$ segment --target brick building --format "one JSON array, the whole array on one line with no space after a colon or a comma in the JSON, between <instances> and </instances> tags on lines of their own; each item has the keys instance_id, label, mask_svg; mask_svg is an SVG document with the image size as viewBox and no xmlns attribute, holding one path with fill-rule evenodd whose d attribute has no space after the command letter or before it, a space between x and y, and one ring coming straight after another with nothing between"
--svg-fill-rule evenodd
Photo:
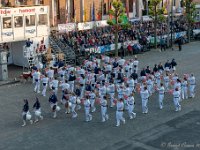
<instances>
[{"instance_id":1,"label":"brick building","mask_svg":"<svg viewBox=\"0 0 200 150\"><path fill-rule=\"evenodd\" d=\"M111 4L113 0L0 0L1 3L5 3L9 1L12 6L17 5L49 5L50 9L50 21L53 26L59 23L74 22L79 22L90 21L94 19L94 15L96 20L107 19L108 17L108 12L111 7ZM144 15L148 15L148 1L150 0L121 0L126 8L127 14L130 18L138 17L139 18ZM173 4L176 8L180 7L180 0L174 0L174 4ZM162 0L161 7L165 2L170 0Z\"/></svg>"}]
</instances>

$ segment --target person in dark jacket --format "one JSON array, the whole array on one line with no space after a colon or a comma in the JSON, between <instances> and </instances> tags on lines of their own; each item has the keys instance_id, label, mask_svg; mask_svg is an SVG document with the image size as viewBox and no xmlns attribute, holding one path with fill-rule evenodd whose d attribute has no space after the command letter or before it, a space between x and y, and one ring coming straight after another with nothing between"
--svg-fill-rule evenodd
<instances>
[{"instance_id":1,"label":"person in dark jacket","mask_svg":"<svg viewBox=\"0 0 200 150\"><path fill-rule=\"evenodd\" d=\"M175 60L175 59L172 59L171 63L171 67L173 70L174 72L176 69L177 64Z\"/></svg>"},{"instance_id":2,"label":"person in dark jacket","mask_svg":"<svg viewBox=\"0 0 200 150\"><path fill-rule=\"evenodd\" d=\"M49 98L50 107L51 107L53 114L53 118L56 118L57 117L57 113L55 113L61 109L59 108L61 107L57 106L57 100L58 102L57 97L54 91Z\"/></svg>"},{"instance_id":3,"label":"person in dark jacket","mask_svg":"<svg viewBox=\"0 0 200 150\"><path fill-rule=\"evenodd\" d=\"M42 121L43 120L43 116L41 114L41 106L38 98L36 96L36 101L33 106L33 107L35 114L35 122L34 120L35 123L39 121L38 119L39 117Z\"/></svg>"},{"instance_id":4,"label":"person in dark jacket","mask_svg":"<svg viewBox=\"0 0 200 150\"><path fill-rule=\"evenodd\" d=\"M22 112L23 122L22 126L26 126L26 120L29 120L31 125L33 122L31 119L31 115L29 111L29 107L28 100L26 99L24 99L24 104Z\"/></svg>"}]
</instances>

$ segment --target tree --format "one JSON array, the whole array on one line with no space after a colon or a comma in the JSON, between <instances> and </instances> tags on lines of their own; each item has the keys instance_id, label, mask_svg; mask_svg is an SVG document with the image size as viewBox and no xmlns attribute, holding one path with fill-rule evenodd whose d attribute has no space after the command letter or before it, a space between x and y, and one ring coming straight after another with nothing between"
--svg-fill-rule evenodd
<instances>
[{"instance_id":1,"label":"tree","mask_svg":"<svg viewBox=\"0 0 200 150\"><path fill-rule=\"evenodd\" d=\"M184 0L183 2L183 6L185 6L185 15L187 20L188 26L187 33L188 41L190 42L191 33L191 29L193 22L194 24L195 12L195 6L196 4L192 1L194 0Z\"/></svg>"},{"instance_id":2,"label":"tree","mask_svg":"<svg viewBox=\"0 0 200 150\"><path fill-rule=\"evenodd\" d=\"M160 8L160 3L163 1L161 0L150 0L149 3L150 1L149 6L149 11L150 17L151 15L154 20L154 43L156 49L157 47L157 26L159 19L163 19L164 15L163 17L164 12L164 8Z\"/></svg>"},{"instance_id":3,"label":"tree","mask_svg":"<svg viewBox=\"0 0 200 150\"><path fill-rule=\"evenodd\" d=\"M117 58L118 54L118 33L120 29L120 27L129 27L128 22L127 20L126 22L125 15L125 9L122 2L118 0L116 0L112 2L112 8L113 9L109 10L109 15L111 16L107 21L108 24L114 27L115 31L114 36L115 34L115 55Z\"/></svg>"}]
</instances>

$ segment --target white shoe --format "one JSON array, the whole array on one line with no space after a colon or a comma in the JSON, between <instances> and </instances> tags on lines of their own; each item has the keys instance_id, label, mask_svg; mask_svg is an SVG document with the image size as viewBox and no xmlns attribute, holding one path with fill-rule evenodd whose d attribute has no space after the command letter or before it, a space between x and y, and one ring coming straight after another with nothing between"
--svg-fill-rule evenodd
<instances>
[{"instance_id":1,"label":"white shoe","mask_svg":"<svg viewBox=\"0 0 200 150\"><path fill-rule=\"evenodd\" d=\"M35 120L34 123L36 123L40 120Z\"/></svg>"},{"instance_id":2,"label":"white shoe","mask_svg":"<svg viewBox=\"0 0 200 150\"><path fill-rule=\"evenodd\" d=\"M22 126L22 127L26 126L26 124L25 122Z\"/></svg>"},{"instance_id":3,"label":"white shoe","mask_svg":"<svg viewBox=\"0 0 200 150\"><path fill-rule=\"evenodd\" d=\"M33 120L30 120L30 124L33 124Z\"/></svg>"},{"instance_id":4,"label":"white shoe","mask_svg":"<svg viewBox=\"0 0 200 150\"><path fill-rule=\"evenodd\" d=\"M36 92L39 94L40 92L41 91Z\"/></svg>"},{"instance_id":5,"label":"white shoe","mask_svg":"<svg viewBox=\"0 0 200 150\"><path fill-rule=\"evenodd\" d=\"M121 125L117 124L116 127L119 127Z\"/></svg>"},{"instance_id":6,"label":"white shoe","mask_svg":"<svg viewBox=\"0 0 200 150\"><path fill-rule=\"evenodd\" d=\"M105 119L108 120L109 118L108 114L107 116L106 114Z\"/></svg>"},{"instance_id":7,"label":"white shoe","mask_svg":"<svg viewBox=\"0 0 200 150\"><path fill-rule=\"evenodd\" d=\"M123 121L123 124L125 124L125 118Z\"/></svg>"},{"instance_id":8,"label":"white shoe","mask_svg":"<svg viewBox=\"0 0 200 150\"><path fill-rule=\"evenodd\" d=\"M130 120L134 119L133 118L133 116L130 116Z\"/></svg>"},{"instance_id":9,"label":"white shoe","mask_svg":"<svg viewBox=\"0 0 200 150\"><path fill-rule=\"evenodd\" d=\"M132 117L136 118L136 113L133 113L134 116Z\"/></svg>"},{"instance_id":10,"label":"white shoe","mask_svg":"<svg viewBox=\"0 0 200 150\"><path fill-rule=\"evenodd\" d=\"M57 116L58 115L53 115L53 118L56 118Z\"/></svg>"},{"instance_id":11,"label":"white shoe","mask_svg":"<svg viewBox=\"0 0 200 150\"><path fill-rule=\"evenodd\" d=\"M40 116L40 119L43 120L44 119L43 116Z\"/></svg>"}]
</instances>

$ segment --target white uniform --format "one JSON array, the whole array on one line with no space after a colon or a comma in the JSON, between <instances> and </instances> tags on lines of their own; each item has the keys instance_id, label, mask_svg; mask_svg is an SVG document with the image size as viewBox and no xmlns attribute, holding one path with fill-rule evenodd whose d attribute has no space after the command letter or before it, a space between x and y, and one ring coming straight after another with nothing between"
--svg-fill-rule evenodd
<instances>
[{"instance_id":1,"label":"white uniform","mask_svg":"<svg viewBox=\"0 0 200 150\"><path fill-rule=\"evenodd\" d=\"M117 89L118 95L118 99L123 98L124 94L124 89L123 88L119 88Z\"/></svg>"},{"instance_id":2,"label":"white uniform","mask_svg":"<svg viewBox=\"0 0 200 150\"><path fill-rule=\"evenodd\" d=\"M195 96L195 92L194 92L196 84L195 78L196 77L193 76L189 77L188 81L189 79L189 85L190 97L194 98Z\"/></svg>"},{"instance_id":3,"label":"white uniform","mask_svg":"<svg viewBox=\"0 0 200 150\"><path fill-rule=\"evenodd\" d=\"M75 110L77 104L76 101L76 96L70 96L69 101L70 101L72 105L71 106L72 118L76 118L78 116Z\"/></svg>"},{"instance_id":4,"label":"white uniform","mask_svg":"<svg viewBox=\"0 0 200 150\"><path fill-rule=\"evenodd\" d=\"M156 82L158 89L160 87L161 79L160 75L161 76L160 72L156 72L155 75L155 84Z\"/></svg>"},{"instance_id":5,"label":"white uniform","mask_svg":"<svg viewBox=\"0 0 200 150\"><path fill-rule=\"evenodd\" d=\"M179 104L180 98L181 94L180 96L180 91L174 91L173 94L173 100L175 107L175 111L180 111L181 109L181 105Z\"/></svg>"},{"instance_id":6,"label":"white uniform","mask_svg":"<svg viewBox=\"0 0 200 150\"><path fill-rule=\"evenodd\" d=\"M96 111L95 102L96 94L94 92L90 92L89 97L90 95L89 101L90 99L91 108L91 112L95 112Z\"/></svg>"},{"instance_id":7,"label":"white uniform","mask_svg":"<svg viewBox=\"0 0 200 150\"><path fill-rule=\"evenodd\" d=\"M42 94L44 96L46 96L46 91L49 79L48 77L45 77L41 79L43 85L43 89Z\"/></svg>"},{"instance_id":8,"label":"white uniform","mask_svg":"<svg viewBox=\"0 0 200 150\"><path fill-rule=\"evenodd\" d=\"M113 107L114 105L114 101L115 89L115 85L114 84L110 84L108 87L108 92L110 96L110 107Z\"/></svg>"},{"instance_id":9,"label":"white uniform","mask_svg":"<svg viewBox=\"0 0 200 150\"><path fill-rule=\"evenodd\" d=\"M128 84L131 91L132 93L134 91L135 85L134 80L132 78L128 80L127 83Z\"/></svg>"},{"instance_id":10,"label":"white uniform","mask_svg":"<svg viewBox=\"0 0 200 150\"><path fill-rule=\"evenodd\" d=\"M64 83L65 79L65 70L61 70L59 71L58 72L58 73L60 77L61 81L63 81Z\"/></svg>"},{"instance_id":11,"label":"white uniform","mask_svg":"<svg viewBox=\"0 0 200 150\"><path fill-rule=\"evenodd\" d=\"M148 109L147 104L148 104L149 94L148 90L141 90L140 95L141 95L142 103L142 112L144 113L148 113Z\"/></svg>"},{"instance_id":12,"label":"white uniform","mask_svg":"<svg viewBox=\"0 0 200 150\"><path fill-rule=\"evenodd\" d=\"M92 120L92 115L90 113L90 109L91 105L90 107L91 104L89 100L90 99L86 99L84 102L85 113L86 121L87 122Z\"/></svg>"},{"instance_id":13,"label":"white uniform","mask_svg":"<svg viewBox=\"0 0 200 150\"><path fill-rule=\"evenodd\" d=\"M60 84L59 86L60 86L62 91L64 92L65 90L69 90L70 86L68 83L63 82L63 83Z\"/></svg>"},{"instance_id":14,"label":"white uniform","mask_svg":"<svg viewBox=\"0 0 200 150\"><path fill-rule=\"evenodd\" d=\"M163 102L165 90L164 86L160 86L162 87L158 88L159 98L159 106L161 110L163 107Z\"/></svg>"},{"instance_id":15,"label":"white uniform","mask_svg":"<svg viewBox=\"0 0 200 150\"><path fill-rule=\"evenodd\" d=\"M58 89L58 85L59 81L54 79L53 81L52 79L52 88L56 95L57 95Z\"/></svg>"},{"instance_id":16,"label":"white uniform","mask_svg":"<svg viewBox=\"0 0 200 150\"><path fill-rule=\"evenodd\" d=\"M103 98L106 94L106 87L105 86L101 86L99 89L99 95L102 100Z\"/></svg>"},{"instance_id":17,"label":"white uniform","mask_svg":"<svg viewBox=\"0 0 200 150\"><path fill-rule=\"evenodd\" d=\"M125 125L125 118L123 117L124 105L123 101L118 101L116 107L117 105L116 118L117 122L116 126L120 126L120 121L122 121Z\"/></svg>"},{"instance_id":18,"label":"white uniform","mask_svg":"<svg viewBox=\"0 0 200 150\"><path fill-rule=\"evenodd\" d=\"M134 98L135 97L131 96L127 99L128 111L128 112L130 119L132 119L136 117L136 113L133 112L135 103Z\"/></svg>"},{"instance_id":19,"label":"white uniform","mask_svg":"<svg viewBox=\"0 0 200 150\"><path fill-rule=\"evenodd\" d=\"M148 79L147 82L147 88L149 92L150 95L152 95L153 91L153 83L152 79Z\"/></svg>"},{"instance_id":20,"label":"white uniform","mask_svg":"<svg viewBox=\"0 0 200 150\"><path fill-rule=\"evenodd\" d=\"M169 84L170 80L169 76L164 76L164 83L166 91L170 90L169 89Z\"/></svg>"},{"instance_id":21,"label":"white uniform","mask_svg":"<svg viewBox=\"0 0 200 150\"><path fill-rule=\"evenodd\" d=\"M181 91L182 99L188 99L188 84L187 80L184 80L181 85Z\"/></svg>"},{"instance_id":22,"label":"white uniform","mask_svg":"<svg viewBox=\"0 0 200 150\"><path fill-rule=\"evenodd\" d=\"M138 72L138 68L139 62L138 60L134 60L133 63L133 70L135 70L136 74Z\"/></svg>"},{"instance_id":23,"label":"white uniform","mask_svg":"<svg viewBox=\"0 0 200 150\"><path fill-rule=\"evenodd\" d=\"M54 77L54 70L49 69L46 73L49 78L49 85L51 89L52 87L52 81Z\"/></svg>"},{"instance_id":24,"label":"white uniform","mask_svg":"<svg viewBox=\"0 0 200 150\"><path fill-rule=\"evenodd\" d=\"M33 73L33 76L35 80L35 86L34 91L38 93L40 93L40 79L41 73L38 71L37 71Z\"/></svg>"},{"instance_id":25,"label":"white uniform","mask_svg":"<svg viewBox=\"0 0 200 150\"><path fill-rule=\"evenodd\" d=\"M102 122L106 122L104 121L108 120L107 107L107 101L105 99L101 99L100 103L101 107L101 110Z\"/></svg>"}]
</instances>

